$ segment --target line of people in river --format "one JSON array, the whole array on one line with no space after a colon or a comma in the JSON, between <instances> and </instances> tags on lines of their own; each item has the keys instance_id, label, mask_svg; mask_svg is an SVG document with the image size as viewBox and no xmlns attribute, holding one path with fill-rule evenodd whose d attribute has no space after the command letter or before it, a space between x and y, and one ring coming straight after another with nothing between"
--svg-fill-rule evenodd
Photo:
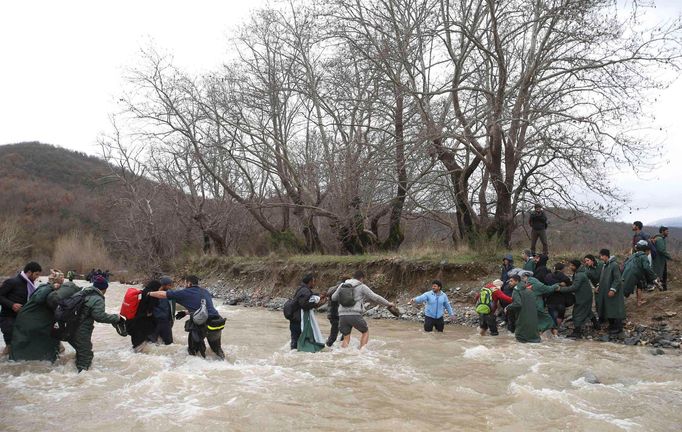
<instances>
[{"instance_id":1,"label":"line of people in river","mask_svg":"<svg viewBox=\"0 0 682 432\"><path fill-rule=\"evenodd\" d=\"M146 343L162 341L165 345L173 342L172 328L174 320L190 317L184 324L188 335L187 348L190 355L206 356L205 339L219 360L226 358L221 346L221 335L226 323L214 306L211 293L200 287L198 278L194 275L184 276L184 289L172 290L173 280L167 276L148 282L135 298L129 319L120 314L109 314L105 312L105 297L109 284L102 274L91 277L91 286L80 288L57 270L52 270L46 283L36 286L36 282L43 270L37 262L31 262L15 277L7 279L0 286L0 326L5 344L4 354L11 360L38 360L54 362L65 349L62 342L68 342L76 351L76 367L79 372L90 368L93 360L92 337L95 322L112 324L121 336L130 336L133 347L136 352L142 351ZM187 309L175 313L176 303Z\"/></svg>"},{"instance_id":2,"label":"line of people in river","mask_svg":"<svg viewBox=\"0 0 682 432\"><path fill-rule=\"evenodd\" d=\"M625 315L625 298L651 283L663 289L660 278L651 266L652 247L649 241L640 238L634 245L632 253L621 266L608 249L601 249L597 257L591 254L585 255L582 260L570 260L567 267L564 263L556 263L550 271L546 254L535 254L528 250L523 251L523 268L515 267L512 255L503 257L501 277L483 287L477 295L475 309L479 316L480 335L498 335L497 320L499 316L519 342L539 342L541 334L548 331L556 336L566 317L566 309L572 307L573 330L567 337L578 339L583 337L586 325L590 323L595 330L608 323L608 340L622 338ZM352 329L360 331L360 349L366 346L369 336L368 325L362 316L365 301L394 308L392 303L375 293L364 283L365 274L359 269L350 280L344 278L320 295L313 292L317 282L314 274L308 274L284 308L284 315L290 322L291 349L306 351L318 351L325 346L333 346L340 330L344 347L348 346ZM442 292L442 282L434 280L429 291L410 300L410 304L425 304L424 331L443 331L445 311L452 320L454 314L447 295ZM329 338L323 341L314 315L310 311L323 305L329 301L328 316L331 326ZM667 228L661 227L661 233L667 232Z\"/></svg>"}]
</instances>

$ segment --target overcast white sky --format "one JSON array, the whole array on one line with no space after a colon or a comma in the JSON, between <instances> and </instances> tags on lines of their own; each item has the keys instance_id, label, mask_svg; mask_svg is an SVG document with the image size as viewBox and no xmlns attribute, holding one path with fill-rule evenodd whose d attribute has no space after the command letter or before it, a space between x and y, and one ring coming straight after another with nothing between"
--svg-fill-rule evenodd
<instances>
[{"instance_id":1,"label":"overcast white sky","mask_svg":"<svg viewBox=\"0 0 682 432\"><path fill-rule=\"evenodd\" d=\"M195 0L191 2L171 0L118 1L112 2L88 1L0 1L0 144L28 141L39 141L98 155L97 136L108 129L108 115L116 110L114 101L123 89L123 70L138 62L140 48L152 44L162 50L172 53L178 66L192 72L208 71L221 64L226 56L231 29L247 17L250 10L265 2L261 0L239 1ZM615 219L630 221L640 219L646 223L665 217L682 216L682 204L679 186L682 182L682 125L680 105L682 98L682 80L662 94L657 104L651 108L656 114L658 124L665 132L663 139L667 147L669 164L663 163L657 171L639 178L630 172L619 173L613 180L632 196L635 209L631 214L626 210ZM650 11L662 18L673 17L682 13L682 0L658 0L656 9Z\"/></svg>"}]
</instances>

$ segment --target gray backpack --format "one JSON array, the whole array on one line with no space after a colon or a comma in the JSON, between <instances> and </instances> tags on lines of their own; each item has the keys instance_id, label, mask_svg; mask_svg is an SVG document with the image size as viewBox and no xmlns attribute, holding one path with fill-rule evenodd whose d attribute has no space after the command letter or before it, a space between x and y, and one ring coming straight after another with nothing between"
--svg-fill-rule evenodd
<instances>
[{"instance_id":1,"label":"gray backpack","mask_svg":"<svg viewBox=\"0 0 682 432\"><path fill-rule=\"evenodd\" d=\"M354 296L354 291L355 287L349 283L343 283L338 289L338 302L341 306L349 308L354 306L356 303Z\"/></svg>"},{"instance_id":2,"label":"gray backpack","mask_svg":"<svg viewBox=\"0 0 682 432\"><path fill-rule=\"evenodd\" d=\"M195 311L191 317L194 324L199 325L204 325L207 321L208 317L208 313L205 299L201 299L201 304L200 308Z\"/></svg>"}]
</instances>

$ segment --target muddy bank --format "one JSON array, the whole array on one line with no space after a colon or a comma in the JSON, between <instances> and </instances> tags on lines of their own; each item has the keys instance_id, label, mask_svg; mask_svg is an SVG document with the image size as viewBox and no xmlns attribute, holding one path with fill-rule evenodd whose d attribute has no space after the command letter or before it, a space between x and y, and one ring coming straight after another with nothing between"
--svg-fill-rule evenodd
<instances>
[{"instance_id":1,"label":"muddy bank","mask_svg":"<svg viewBox=\"0 0 682 432\"><path fill-rule=\"evenodd\" d=\"M367 273L367 283L373 290L397 304L402 313L401 320L424 322L423 308L406 304L410 298L429 289L431 280L435 278L442 280L456 315L451 323L471 327L478 327L478 316L474 310L474 298L484 283L498 277L496 265L484 265L476 262L453 264L395 258L354 262L310 261L312 262L271 259L232 259L208 257L188 264L186 271L197 273L202 277L204 285L226 304L250 307L263 307L273 310L280 310L287 299L295 290L300 280L306 273L313 271L317 274L320 290L333 285L343 276L348 278L358 267ZM637 308L633 296L625 302L628 316L623 337L613 342L629 345L644 345L652 347L652 354L660 353L656 349L679 349L682 342L682 314L676 313L682 304L682 293L674 291L645 293L648 304ZM368 305L366 316L375 319L395 319L385 308ZM594 329L588 326L585 335L587 339L598 341L608 340L604 329ZM567 335L572 328L569 311L567 320L560 330L560 335ZM506 331L504 322L501 317L498 321L501 333Z\"/></svg>"},{"instance_id":2,"label":"muddy bank","mask_svg":"<svg viewBox=\"0 0 682 432\"><path fill-rule=\"evenodd\" d=\"M376 292L387 298L394 299L404 293L416 293L428 288L433 279L440 279L449 287L463 284L463 282L481 280L496 268L475 262L465 263L450 263L396 258L386 258L370 260L349 259L344 261L334 261L324 257L311 256L309 261L268 258L260 259L214 257L204 257L188 262L184 270L189 273L197 273L204 281L209 281L218 292L243 292L249 296L262 297L287 297L293 292L304 275L313 271L316 275L320 286L331 286L341 279L350 278L354 271L361 269L367 274L366 283Z\"/></svg>"}]
</instances>

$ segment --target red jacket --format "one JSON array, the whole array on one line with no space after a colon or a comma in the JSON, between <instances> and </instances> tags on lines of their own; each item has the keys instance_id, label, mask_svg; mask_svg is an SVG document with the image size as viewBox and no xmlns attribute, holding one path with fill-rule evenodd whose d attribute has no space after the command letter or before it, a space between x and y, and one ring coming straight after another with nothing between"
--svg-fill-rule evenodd
<instances>
[{"instance_id":1,"label":"red jacket","mask_svg":"<svg viewBox=\"0 0 682 432\"><path fill-rule=\"evenodd\" d=\"M498 303L501 300L509 304L513 301L511 297L508 296L500 289L491 284L487 284L484 288L489 288L493 291L492 294L492 303L493 301L492 310L491 314L496 311ZM480 292L476 295L475 302L478 302L480 298Z\"/></svg>"}]
</instances>

